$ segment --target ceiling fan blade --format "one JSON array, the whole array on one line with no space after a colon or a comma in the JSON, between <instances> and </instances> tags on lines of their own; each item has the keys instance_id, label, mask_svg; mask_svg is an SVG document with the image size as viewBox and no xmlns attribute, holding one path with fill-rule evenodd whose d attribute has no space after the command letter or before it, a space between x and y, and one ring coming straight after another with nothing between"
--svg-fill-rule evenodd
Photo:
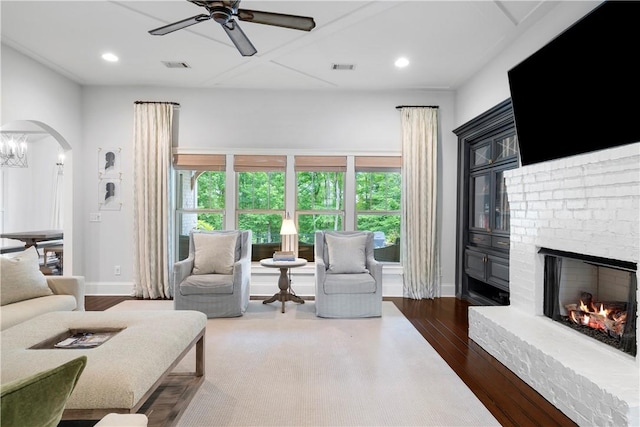
<instances>
[{"instance_id":1,"label":"ceiling fan blade","mask_svg":"<svg viewBox=\"0 0 640 427\"><path fill-rule=\"evenodd\" d=\"M211 19L211 16L206 14L200 14L180 21L157 28L149 31L150 34L155 35L164 35L175 31L198 23L207 20Z\"/></svg>"},{"instance_id":2,"label":"ceiling fan blade","mask_svg":"<svg viewBox=\"0 0 640 427\"><path fill-rule=\"evenodd\" d=\"M245 34L234 20L230 19L227 23L221 25L227 33L234 44L242 56L250 56L254 55L257 51Z\"/></svg>"},{"instance_id":3,"label":"ceiling fan blade","mask_svg":"<svg viewBox=\"0 0 640 427\"><path fill-rule=\"evenodd\" d=\"M284 14L259 11L243 9L238 9L237 16L239 20L244 21L281 27L306 31L311 31L315 26L314 18L308 17Z\"/></svg>"}]
</instances>

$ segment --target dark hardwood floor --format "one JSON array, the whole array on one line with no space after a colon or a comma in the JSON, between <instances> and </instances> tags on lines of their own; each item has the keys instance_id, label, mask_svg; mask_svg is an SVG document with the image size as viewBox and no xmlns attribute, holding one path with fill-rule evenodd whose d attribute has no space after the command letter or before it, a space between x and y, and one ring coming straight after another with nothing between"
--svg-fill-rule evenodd
<instances>
[{"instance_id":1,"label":"dark hardwood floor","mask_svg":"<svg viewBox=\"0 0 640 427\"><path fill-rule=\"evenodd\" d=\"M502 425L523 427L530 426L576 426L576 424L508 369L468 337L468 302L454 298L441 298L430 300L415 300L403 298L384 298L394 302L399 309L457 374Z\"/></svg>"},{"instance_id":2,"label":"dark hardwood floor","mask_svg":"<svg viewBox=\"0 0 640 427\"><path fill-rule=\"evenodd\" d=\"M454 298L442 298L431 300L415 300L399 298L384 298L393 302L437 352L449 365L503 426L523 427L532 426L577 426L571 420L468 337L468 302ZM102 311L122 301L135 298L123 296L87 296L85 300L86 311Z\"/></svg>"}]
</instances>

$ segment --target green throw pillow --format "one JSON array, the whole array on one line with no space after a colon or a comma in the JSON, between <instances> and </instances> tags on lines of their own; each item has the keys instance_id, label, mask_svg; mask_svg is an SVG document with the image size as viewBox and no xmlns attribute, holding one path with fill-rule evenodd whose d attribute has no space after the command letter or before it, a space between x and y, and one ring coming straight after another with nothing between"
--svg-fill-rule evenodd
<instances>
[{"instance_id":1,"label":"green throw pillow","mask_svg":"<svg viewBox=\"0 0 640 427\"><path fill-rule=\"evenodd\" d=\"M78 379L86 364L87 356L81 356L57 367L11 382L2 385L0 395L1 410L0 425L4 427L22 427L26 426L41 427L55 427L60 422L65 405L76 384Z\"/></svg>"}]
</instances>

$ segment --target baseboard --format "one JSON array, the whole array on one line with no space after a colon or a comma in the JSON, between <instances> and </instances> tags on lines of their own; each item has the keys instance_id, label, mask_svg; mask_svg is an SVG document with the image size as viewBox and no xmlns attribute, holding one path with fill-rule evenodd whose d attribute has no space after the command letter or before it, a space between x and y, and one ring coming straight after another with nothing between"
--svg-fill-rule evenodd
<instances>
[{"instance_id":1,"label":"baseboard","mask_svg":"<svg viewBox=\"0 0 640 427\"><path fill-rule=\"evenodd\" d=\"M251 290L251 296L270 296L280 291L277 284L279 274L278 270L256 266L252 267ZM292 290L298 295L302 297L315 295L314 269L311 265L301 268L291 269ZM85 295L111 295L115 296L132 295L134 287L134 282L86 282ZM403 297L403 281L402 268L398 266L386 266L383 270L383 297ZM441 286L441 297L455 297L455 284L444 282Z\"/></svg>"},{"instance_id":2,"label":"baseboard","mask_svg":"<svg viewBox=\"0 0 640 427\"><path fill-rule=\"evenodd\" d=\"M120 282L113 283L105 282L91 282L86 283L85 294L91 296L115 296L132 295L134 283ZM277 284L277 279L272 278L271 281L258 281L252 282L251 289L251 296L270 296L279 291ZM315 287L313 283L305 283L294 281L292 288L296 294L302 297L311 296L315 296ZM385 284L383 286L383 297L403 297L403 288L402 283ZM441 297L455 297L455 284L443 284L441 290Z\"/></svg>"}]
</instances>

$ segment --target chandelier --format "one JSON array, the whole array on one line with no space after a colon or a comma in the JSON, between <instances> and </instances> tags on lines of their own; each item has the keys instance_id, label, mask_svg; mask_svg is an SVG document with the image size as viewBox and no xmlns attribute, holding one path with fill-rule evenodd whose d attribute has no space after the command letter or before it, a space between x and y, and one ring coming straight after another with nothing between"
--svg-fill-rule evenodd
<instances>
[{"instance_id":1,"label":"chandelier","mask_svg":"<svg viewBox=\"0 0 640 427\"><path fill-rule=\"evenodd\" d=\"M0 150L0 167L14 167L25 168L28 166L27 161L27 134L19 133L1 133Z\"/></svg>"}]
</instances>

